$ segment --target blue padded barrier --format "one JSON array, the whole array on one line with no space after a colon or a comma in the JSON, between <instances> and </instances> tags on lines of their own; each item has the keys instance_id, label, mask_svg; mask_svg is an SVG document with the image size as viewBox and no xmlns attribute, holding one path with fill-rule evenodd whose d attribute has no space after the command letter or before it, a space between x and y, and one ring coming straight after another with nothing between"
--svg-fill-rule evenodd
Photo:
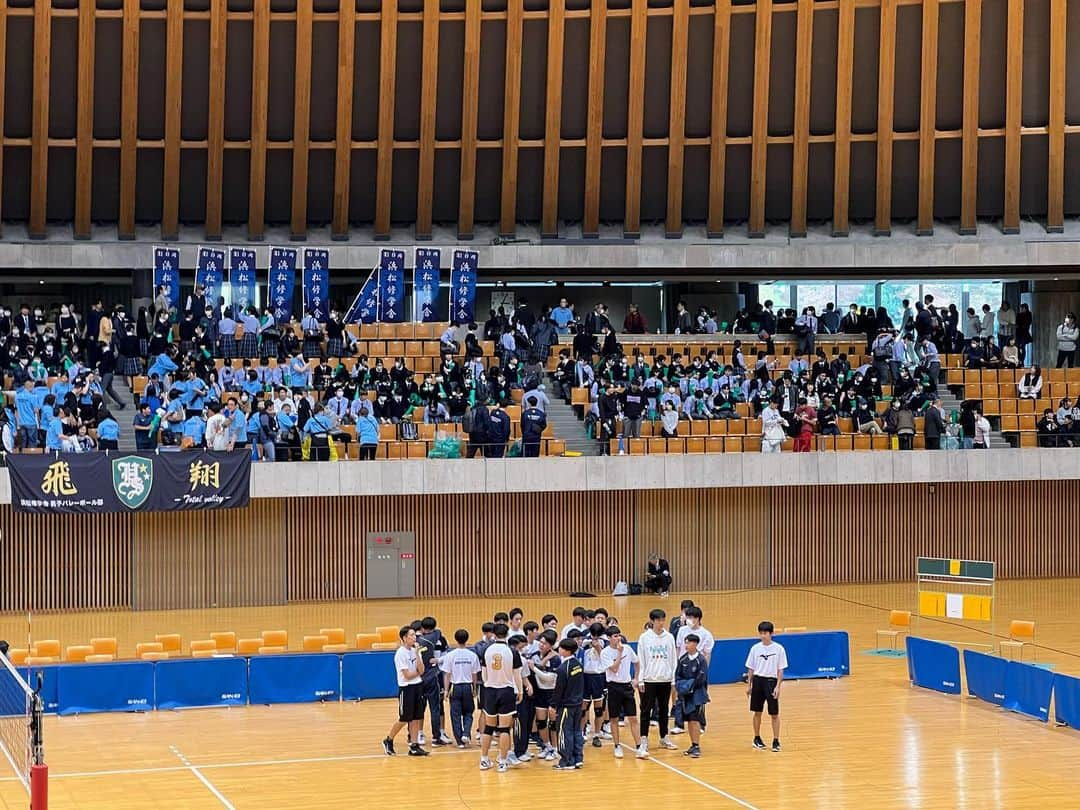
<instances>
[{"instance_id":1,"label":"blue padded barrier","mask_svg":"<svg viewBox=\"0 0 1080 810\"><path fill-rule=\"evenodd\" d=\"M773 637L785 647L789 666L784 675L785 679L829 678L851 675L849 635L844 631L826 631L779 635ZM738 639L716 639L709 668L709 682L714 684L738 682L746 672L745 662L750 649L759 639L755 638Z\"/></svg>"},{"instance_id":2,"label":"blue padded barrier","mask_svg":"<svg viewBox=\"0 0 1080 810\"><path fill-rule=\"evenodd\" d=\"M1056 673L1054 681L1054 695L1055 717L1056 722L1065 724L1073 728L1080 728L1080 678Z\"/></svg>"},{"instance_id":3,"label":"blue padded barrier","mask_svg":"<svg viewBox=\"0 0 1080 810\"><path fill-rule=\"evenodd\" d=\"M42 683L40 695L46 713L56 713L58 709L57 680L56 674L58 667L51 665L47 666L36 666L32 668L24 667L17 667L17 670L33 689L37 689L37 673L42 673Z\"/></svg>"},{"instance_id":4,"label":"blue padded barrier","mask_svg":"<svg viewBox=\"0 0 1080 810\"><path fill-rule=\"evenodd\" d=\"M68 664L55 667L58 710L59 715L100 712L127 711L146 711L154 708L154 663L149 661L90 664Z\"/></svg>"},{"instance_id":5,"label":"blue padded barrier","mask_svg":"<svg viewBox=\"0 0 1080 810\"><path fill-rule=\"evenodd\" d=\"M1052 671L1025 663L1009 661L1006 673L1003 707L1033 717L1043 722L1048 722L1050 703L1055 675Z\"/></svg>"},{"instance_id":6,"label":"blue padded barrier","mask_svg":"<svg viewBox=\"0 0 1080 810\"><path fill-rule=\"evenodd\" d=\"M968 694L995 705L1002 706L1006 696L1006 674L1008 661L1000 657L965 649L963 654Z\"/></svg>"},{"instance_id":7,"label":"blue padded barrier","mask_svg":"<svg viewBox=\"0 0 1080 810\"><path fill-rule=\"evenodd\" d=\"M307 702L335 702L340 699L341 681L341 656L337 654L294 654L254 656L249 661L248 682L250 704L298 703ZM392 665L388 675L393 678Z\"/></svg>"},{"instance_id":8,"label":"blue padded barrier","mask_svg":"<svg viewBox=\"0 0 1080 810\"><path fill-rule=\"evenodd\" d=\"M394 670L394 651L367 651L346 654L342 656L342 699L347 700L357 700L395 697L397 693L397 682Z\"/></svg>"},{"instance_id":9,"label":"blue padded barrier","mask_svg":"<svg viewBox=\"0 0 1080 810\"><path fill-rule=\"evenodd\" d=\"M247 660L237 657L212 657L206 658L168 660L155 663L155 708L166 709L244 705L248 702Z\"/></svg>"},{"instance_id":10,"label":"blue padded barrier","mask_svg":"<svg viewBox=\"0 0 1080 810\"><path fill-rule=\"evenodd\" d=\"M957 647L944 643L920 638L908 635L906 639L906 648L908 657L909 675L912 683L918 686L950 694L961 694L960 656Z\"/></svg>"}]
</instances>

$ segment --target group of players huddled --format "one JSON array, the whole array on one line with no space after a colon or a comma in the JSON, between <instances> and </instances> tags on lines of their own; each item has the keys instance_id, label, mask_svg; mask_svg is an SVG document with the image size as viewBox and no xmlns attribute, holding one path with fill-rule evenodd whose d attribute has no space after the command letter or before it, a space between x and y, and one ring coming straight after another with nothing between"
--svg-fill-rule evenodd
<instances>
[{"instance_id":1,"label":"group of players huddled","mask_svg":"<svg viewBox=\"0 0 1080 810\"><path fill-rule=\"evenodd\" d=\"M650 726L656 722L661 748L676 749L668 733L689 733L690 745L684 753L695 758L701 756L700 740L705 726L704 706L708 701L708 668L715 638L702 624L702 610L690 600L683 600L680 613L668 626L665 610L652 609L634 651L616 621L605 609L574 608L572 622L559 630L557 617L548 613L538 622L525 620L521 608L498 613L481 627L481 639L470 646L469 631L457 629L451 646L431 616L400 628L400 646L393 657L398 684L398 718L381 744L386 755L395 755L394 738L407 727L410 756L426 756L423 720L426 708L431 710L431 746L470 747L477 703L481 712L476 727L481 752L480 769L503 771L533 759L556 761L556 771L583 768L585 740L590 737L596 749L610 739L616 759L624 756L619 727L629 730L637 758L647 758ZM772 639L773 624L765 620L757 627L762 640L753 646L747 658L747 688L753 720L755 749L767 749L760 735L761 714L766 706L773 726L772 751L779 752L779 690L787 664L785 649ZM451 737L444 728L443 701L448 701ZM493 742L498 750L495 762L490 758ZM530 742L539 748L535 755L529 752Z\"/></svg>"}]
</instances>

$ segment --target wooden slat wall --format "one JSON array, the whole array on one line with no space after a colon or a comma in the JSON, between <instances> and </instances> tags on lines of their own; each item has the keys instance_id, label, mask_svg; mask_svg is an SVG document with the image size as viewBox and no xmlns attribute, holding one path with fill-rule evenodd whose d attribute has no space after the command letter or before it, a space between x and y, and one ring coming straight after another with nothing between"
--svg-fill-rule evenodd
<instances>
[{"instance_id":1,"label":"wooden slat wall","mask_svg":"<svg viewBox=\"0 0 1080 810\"><path fill-rule=\"evenodd\" d=\"M180 219L204 222L207 238L218 238L227 225L246 223L250 239L261 239L267 225L288 224L293 238L305 239L309 228L329 224L338 239L359 223L388 238L394 200L412 197L395 189L394 156L419 151L415 211L393 211L395 218L411 218L421 239L431 234L433 211L458 209L458 233L469 238L484 216L510 237L522 219L539 219L544 236L562 236L563 223L590 236L621 215L626 235L639 235L642 216L676 237L688 221L704 219L709 237L722 237L726 221L745 221L751 236L763 233L778 170L768 160L791 160L790 232L802 236L809 222L830 222L834 234L845 235L853 218L887 234L893 217L916 218L918 233L932 233L934 215L959 219L962 233L975 230L977 214L1017 230L1021 215L1043 219L1050 230L1060 230L1068 211L1066 190L1080 182L1080 162L1066 160L1071 134L1080 134L1080 120L1067 120L1066 87L1068 25L1079 26L1064 0L963 2L963 25L949 8L961 0L833 0L733 5L730 0L622 0L456 3L393 1L363 8L303 0L230 9L227 0L166 0L160 3L42 0L3 9L0 47L22 49L32 26L33 68L4 77L9 104L0 149L29 149L30 172L8 171L7 216L26 220L31 236L44 236L51 194L71 196L74 235L88 237L91 219L115 221L119 237L133 238L136 222L159 221L164 240L177 237ZM914 88L900 85L894 52L899 12L914 5L922 14L920 123L904 120ZM462 97L461 136L439 138L433 117L437 97ZM271 82L270 45L293 37L295 83ZM57 58L51 37L55 18L78 18L78 55ZM1024 138L1048 138L1048 168L1021 167ZM438 68L438 42L465 49L463 79ZM249 195L226 193L235 152L247 153ZM425 29L423 54L398 49L398 29L420 22ZM58 86L79 100L74 124L49 109ZM181 183L181 153L206 166L205 195L196 183ZM877 115L867 116L866 77L853 75L870 64L878 67ZM522 178L518 152L543 153L543 179ZM918 141L919 167L893 170L903 141ZM832 183L810 158L816 144L833 148ZM754 65L750 97L740 73L728 98L731 60ZM440 149L458 152L460 176L454 183L436 174L454 163L434 160ZM320 30L336 31L337 61L319 59ZM1001 77L981 101L1001 98L980 119L980 76ZM754 15L754 40L730 38L740 15ZM856 164L859 144L876 143L876 172ZM943 142L961 140L962 161L935 160ZM979 142L1003 138L1004 165L992 149L980 168ZM119 150L119 183L94 170L101 152L111 167ZM709 149L708 180L691 175L701 147ZM981 48L982 28L1005 36L1005 48ZM143 154L160 153L164 172L141 171ZM502 178L493 178L481 156L498 149ZM225 45L251 30L252 56ZM584 49L570 28L588 20L590 43ZM247 125L230 117L231 104L251 105ZM563 159L563 149L585 149L585 167ZM373 90L357 88L377 63L380 77ZM311 89L333 81L337 96L329 101ZM1024 37L1025 17L1050 37ZM419 129L395 111L421 109ZM796 33L776 23L779 15L796 15ZM812 72L836 61L835 81ZM626 170L612 171L611 150L618 150ZM568 82L587 83L587 92L563 93ZM52 153L71 149L76 160L49 160ZM949 70L938 71L938 50L948 53ZM329 187L331 208L313 203ZM365 183L352 177L361 156ZM319 151L333 151L332 163L314 158ZM266 194L277 195L267 223ZM876 16L878 37L864 34ZM140 79L161 84L140 92ZM95 40L121 43L104 51ZM118 76L119 87L97 86ZM1040 192L1020 195L1022 183ZM501 103L501 122L489 114ZM456 92L440 85L461 80ZM531 192L518 198L523 179ZM13 114L11 99L26 106ZM196 108L181 116L181 102Z\"/></svg>"},{"instance_id":2,"label":"wooden slat wall","mask_svg":"<svg viewBox=\"0 0 1080 810\"><path fill-rule=\"evenodd\" d=\"M996 560L1001 578L1080 577L1070 510L1080 497L1080 480L935 484L500 494L460 496L257 499L245 510L99 516L28 516L0 506L0 565L7 574L0 595L0 612L112 609L186 609L364 598L365 590L364 540L369 531L410 531L416 533L418 597L437 597L587 591L606 593L616 580L639 580L649 551L657 551L673 562L680 590L712 590L810 584L910 581L916 555ZM553 561L538 574L535 559Z\"/></svg>"}]
</instances>

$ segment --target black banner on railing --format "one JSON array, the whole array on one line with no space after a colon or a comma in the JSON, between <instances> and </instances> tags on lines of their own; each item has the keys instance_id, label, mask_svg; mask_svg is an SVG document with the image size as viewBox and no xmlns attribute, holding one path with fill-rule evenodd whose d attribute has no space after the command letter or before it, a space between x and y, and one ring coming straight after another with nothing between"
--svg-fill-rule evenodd
<instances>
[{"instance_id":1,"label":"black banner on railing","mask_svg":"<svg viewBox=\"0 0 1080 810\"><path fill-rule=\"evenodd\" d=\"M114 453L9 454L7 460L14 511L40 513L83 513L191 510L246 507L249 502L250 452L171 452L159 454L146 453L121 455Z\"/></svg>"}]
</instances>

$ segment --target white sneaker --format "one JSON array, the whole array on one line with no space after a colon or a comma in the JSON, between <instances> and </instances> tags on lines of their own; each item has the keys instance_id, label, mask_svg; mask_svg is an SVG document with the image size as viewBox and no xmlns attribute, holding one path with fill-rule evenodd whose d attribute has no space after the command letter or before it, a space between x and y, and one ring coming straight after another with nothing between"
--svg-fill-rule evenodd
<instances>
[{"instance_id":1,"label":"white sneaker","mask_svg":"<svg viewBox=\"0 0 1080 810\"><path fill-rule=\"evenodd\" d=\"M533 757L533 755L527 752L519 757L517 757L518 761L522 763L530 761Z\"/></svg>"},{"instance_id":2,"label":"white sneaker","mask_svg":"<svg viewBox=\"0 0 1080 810\"><path fill-rule=\"evenodd\" d=\"M682 727L676 725L671 728L670 731L671 734L681 734L685 733Z\"/></svg>"},{"instance_id":3,"label":"white sneaker","mask_svg":"<svg viewBox=\"0 0 1080 810\"><path fill-rule=\"evenodd\" d=\"M644 759L649 757L647 744L643 741L636 750L636 754L637 758Z\"/></svg>"},{"instance_id":4,"label":"white sneaker","mask_svg":"<svg viewBox=\"0 0 1080 810\"><path fill-rule=\"evenodd\" d=\"M520 766L521 762L516 755L512 752L510 752L507 757L506 762L511 766L515 767Z\"/></svg>"},{"instance_id":5,"label":"white sneaker","mask_svg":"<svg viewBox=\"0 0 1080 810\"><path fill-rule=\"evenodd\" d=\"M479 766L481 770L486 770L491 769L493 765L492 761L488 758L481 757Z\"/></svg>"},{"instance_id":6,"label":"white sneaker","mask_svg":"<svg viewBox=\"0 0 1080 810\"><path fill-rule=\"evenodd\" d=\"M616 759L620 759L624 758L624 756L621 745L616 745L614 748L614 756Z\"/></svg>"},{"instance_id":7,"label":"white sneaker","mask_svg":"<svg viewBox=\"0 0 1080 810\"><path fill-rule=\"evenodd\" d=\"M625 727L626 725L626 721L627 720L623 719L619 721L619 726L621 727Z\"/></svg>"},{"instance_id":8,"label":"white sneaker","mask_svg":"<svg viewBox=\"0 0 1080 810\"><path fill-rule=\"evenodd\" d=\"M422 746L424 745L426 741L425 734L422 730L418 736L418 744Z\"/></svg>"},{"instance_id":9,"label":"white sneaker","mask_svg":"<svg viewBox=\"0 0 1080 810\"><path fill-rule=\"evenodd\" d=\"M604 740L612 740L613 738L609 731L602 731L600 736Z\"/></svg>"},{"instance_id":10,"label":"white sneaker","mask_svg":"<svg viewBox=\"0 0 1080 810\"><path fill-rule=\"evenodd\" d=\"M451 744L454 742L445 732L441 732L440 737L440 741L445 744Z\"/></svg>"},{"instance_id":11,"label":"white sneaker","mask_svg":"<svg viewBox=\"0 0 1080 810\"><path fill-rule=\"evenodd\" d=\"M508 771L508 765L506 761L499 761L497 764L497 772L504 773Z\"/></svg>"},{"instance_id":12,"label":"white sneaker","mask_svg":"<svg viewBox=\"0 0 1080 810\"><path fill-rule=\"evenodd\" d=\"M660 743L661 747L671 750L677 748L676 744L669 739L665 737L666 738L661 738Z\"/></svg>"},{"instance_id":13,"label":"white sneaker","mask_svg":"<svg viewBox=\"0 0 1080 810\"><path fill-rule=\"evenodd\" d=\"M602 733L610 733L611 726L609 721L602 723L601 730Z\"/></svg>"}]
</instances>

